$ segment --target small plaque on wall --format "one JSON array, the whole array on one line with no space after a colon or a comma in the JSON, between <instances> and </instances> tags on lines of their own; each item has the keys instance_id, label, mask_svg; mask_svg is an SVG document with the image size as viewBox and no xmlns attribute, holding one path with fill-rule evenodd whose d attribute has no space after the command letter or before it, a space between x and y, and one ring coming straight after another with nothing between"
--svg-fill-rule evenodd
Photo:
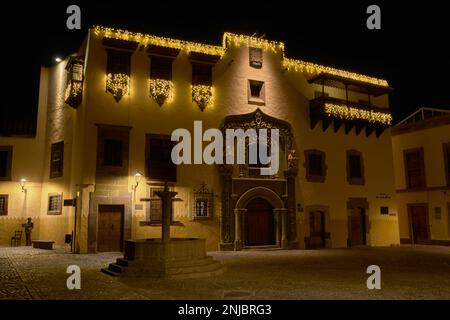
<instances>
[{"instance_id":1,"label":"small plaque on wall","mask_svg":"<svg viewBox=\"0 0 450 320\"><path fill-rule=\"evenodd\" d=\"M435 220L441 220L441 207L435 207L434 210L434 216Z\"/></svg>"}]
</instances>

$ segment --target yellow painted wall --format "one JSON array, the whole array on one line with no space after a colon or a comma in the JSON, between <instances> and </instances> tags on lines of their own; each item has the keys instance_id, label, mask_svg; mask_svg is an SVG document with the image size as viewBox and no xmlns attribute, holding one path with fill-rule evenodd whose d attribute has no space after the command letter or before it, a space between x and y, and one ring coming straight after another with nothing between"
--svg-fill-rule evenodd
<instances>
[{"instance_id":1,"label":"yellow painted wall","mask_svg":"<svg viewBox=\"0 0 450 320\"><path fill-rule=\"evenodd\" d=\"M399 192L397 195L399 211L399 229L401 238L410 238L407 204L422 203L428 203L428 209L431 240L450 240L450 214L449 210L450 196L450 190L445 190L446 180L444 162L444 157L442 144L450 142L450 125L445 125L432 128L393 136L392 142L396 189L401 190L406 190L406 184L403 151L407 149L422 147L424 148L424 153L425 171L427 187L437 189L421 192ZM441 219L436 219L434 211L436 206L441 208Z\"/></svg>"}]
</instances>

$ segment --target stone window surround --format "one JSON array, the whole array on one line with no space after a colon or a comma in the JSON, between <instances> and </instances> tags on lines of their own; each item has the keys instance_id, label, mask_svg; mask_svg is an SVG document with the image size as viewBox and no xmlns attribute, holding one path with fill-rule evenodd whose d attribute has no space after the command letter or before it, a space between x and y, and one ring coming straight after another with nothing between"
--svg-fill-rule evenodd
<instances>
[{"instance_id":1,"label":"stone window surround","mask_svg":"<svg viewBox=\"0 0 450 320\"><path fill-rule=\"evenodd\" d=\"M403 156L405 180L405 186L407 190L412 190L426 188L427 184L426 179L425 165L424 158L424 149L423 147L419 147L417 148L411 148L403 150ZM409 186L408 177L407 154L409 153L413 153L415 152L419 152L420 156L421 166L421 176L423 184L423 186L412 188Z\"/></svg>"},{"instance_id":2,"label":"stone window surround","mask_svg":"<svg viewBox=\"0 0 450 320\"><path fill-rule=\"evenodd\" d=\"M326 160L326 156L325 152L320 150L314 149L309 149L304 151L305 156L305 160L304 165L306 173L306 180L309 182L318 182L322 183L325 182L326 178L327 169ZM313 154L320 155L321 157L322 175L314 175L310 174L309 169L309 156Z\"/></svg>"},{"instance_id":3,"label":"stone window surround","mask_svg":"<svg viewBox=\"0 0 450 320\"><path fill-rule=\"evenodd\" d=\"M4 200L4 210L2 211L0 211L0 216L4 216L8 215L8 197L10 197L6 194L0 194L0 198L3 198Z\"/></svg>"},{"instance_id":4,"label":"stone window surround","mask_svg":"<svg viewBox=\"0 0 450 320\"><path fill-rule=\"evenodd\" d=\"M265 105L265 99L266 101L265 94L265 87L266 85L264 81L256 80L252 79L248 79L247 84L248 98L248 102L249 104L260 105ZM259 97L256 97L252 96L251 91L251 85L252 83L256 83L261 85L260 93Z\"/></svg>"},{"instance_id":5,"label":"stone window surround","mask_svg":"<svg viewBox=\"0 0 450 320\"><path fill-rule=\"evenodd\" d=\"M62 207L63 197L62 193L49 193L48 196L47 214L48 215L61 215L62 213ZM58 210L50 211L50 201L52 197L59 197L60 199L59 209Z\"/></svg>"},{"instance_id":6,"label":"stone window surround","mask_svg":"<svg viewBox=\"0 0 450 320\"><path fill-rule=\"evenodd\" d=\"M59 142L52 143L51 146L50 163L49 178L51 179L56 178L63 177L64 165L64 141L57 141ZM59 166L58 171L53 171L53 164L56 152L60 151L60 162Z\"/></svg>"},{"instance_id":7,"label":"stone window surround","mask_svg":"<svg viewBox=\"0 0 450 320\"><path fill-rule=\"evenodd\" d=\"M263 64L263 50L260 48L249 47L249 65L254 68L259 69L261 69Z\"/></svg>"},{"instance_id":8,"label":"stone window surround","mask_svg":"<svg viewBox=\"0 0 450 320\"><path fill-rule=\"evenodd\" d=\"M347 178L347 182L351 185L365 185L365 178L364 161L362 152L353 149L351 150L347 150L346 155L346 160ZM361 178L353 177L351 177L350 163L349 158L350 160L350 156L359 156L360 158Z\"/></svg>"}]
</instances>

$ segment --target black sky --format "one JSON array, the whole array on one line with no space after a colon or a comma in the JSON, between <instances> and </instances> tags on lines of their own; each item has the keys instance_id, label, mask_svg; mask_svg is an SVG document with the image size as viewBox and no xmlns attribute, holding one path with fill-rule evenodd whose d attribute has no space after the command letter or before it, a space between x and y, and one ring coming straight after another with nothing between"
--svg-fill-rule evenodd
<instances>
[{"instance_id":1,"label":"black sky","mask_svg":"<svg viewBox=\"0 0 450 320\"><path fill-rule=\"evenodd\" d=\"M397 1L384 2L376 1L298 1L292 2L274 1L270 2L256 1L211 1L207 2L187 1L182 2L166 1L74 1L42 1L38 3L19 2L3 7L1 23L2 39L2 87L4 91L0 103L0 117L30 117L36 113L39 72L39 65L50 65L56 56L63 56L71 53L79 47L89 27L97 24L159 35L215 44L221 44L222 32L227 31L248 34L266 34L266 38L285 42L287 56L320 63L387 79L395 90L391 97L391 105L396 121L422 106L450 109L450 101L448 76L450 69L449 34L449 14L444 2L427 1L422 3ZM82 12L82 31L71 31L66 28L66 7L71 4L78 4ZM379 4L382 14L382 30L368 30L366 26L366 7L371 4Z\"/></svg>"}]
</instances>

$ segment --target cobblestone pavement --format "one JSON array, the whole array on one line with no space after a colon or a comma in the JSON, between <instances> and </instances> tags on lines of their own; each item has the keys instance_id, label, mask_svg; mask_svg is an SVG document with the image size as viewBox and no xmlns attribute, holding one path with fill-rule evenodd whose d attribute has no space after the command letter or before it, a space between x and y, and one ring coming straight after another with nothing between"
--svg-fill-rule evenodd
<instances>
[{"instance_id":1,"label":"cobblestone pavement","mask_svg":"<svg viewBox=\"0 0 450 320\"><path fill-rule=\"evenodd\" d=\"M87 255L75 255L70 253L68 249L59 247L52 251L24 247L14 248L0 247L0 299L450 299L450 247L426 246L394 246L396 247L318 250L215 252L208 253L227 266L227 271L222 275L204 279L171 280L148 278L114 278L98 271L115 260L121 253L107 253ZM381 290L368 290L366 286L366 267L373 264L380 265L382 286ZM81 290L68 290L66 286L67 275L66 268L70 265L78 265L81 269Z\"/></svg>"}]
</instances>

